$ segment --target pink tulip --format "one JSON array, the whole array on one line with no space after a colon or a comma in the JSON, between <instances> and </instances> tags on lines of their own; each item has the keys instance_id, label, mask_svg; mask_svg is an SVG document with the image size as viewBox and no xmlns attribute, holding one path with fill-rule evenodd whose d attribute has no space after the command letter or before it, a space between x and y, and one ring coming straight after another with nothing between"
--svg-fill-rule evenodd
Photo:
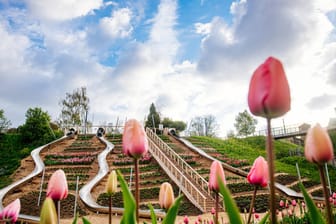
<instances>
[{"instance_id":1,"label":"pink tulip","mask_svg":"<svg viewBox=\"0 0 336 224\"><path fill-rule=\"evenodd\" d=\"M202 216L198 215L197 219L201 224L202 220Z\"/></svg>"},{"instance_id":2,"label":"pink tulip","mask_svg":"<svg viewBox=\"0 0 336 224\"><path fill-rule=\"evenodd\" d=\"M279 205L280 207L284 207L285 205L284 201L282 200L280 200Z\"/></svg>"},{"instance_id":3,"label":"pink tulip","mask_svg":"<svg viewBox=\"0 0 336 224\"><path fill-rule=\"evenodd\" d=\"M333 192L332 196L335 200L336 198L336 193L334 192Z\"/></svg>"},{"instance_id":4,"label":"pink tulip","mask_svg":"<svg viewBox=\"0 0 336 224\"><path fill-rule=\"evenodd\" d=\"M214 215L216 211L214 207L212 207L211 210L211 214Z\"/></svg>"},{"instance_id":5,"label":"pink tulip","mask_svg":"<svg viewBox=\"0 0 336 224\"><path fill-rule=\"evenodd\" d=\"M0 213L0 220L3 219L7 220L7 219L11 220L12 223L15 223L17 221L21 207L20 200L18 199L16 199L5 207Z\"/></svg>"},{"instance_id":6,"label":"pink tulip","mask_svg":"<svg viewBox=\"0 0 336 224\"><path fill-rule=\"evenodd\" d=\"M183 220L184 224L188 224L189 223L189 219L188 216L185 216Z\"/></svg>"},{"instance_id":7,"label":"pink tulip","mask_svg":"<svg viewBox=\"0 0 336 224\"><path fill-rule=\"evenodd\" d=\"M53 173L48 183L47 193L47 197L49 197L53 199L54 200L61 200L66 198L68 194L68 187L66 178L65 174L63 170L59 169Z\"/></svg>"},{"instance_id":8,"label":"pink tulip","mask_svg":"<svg viewBox=\"0 0 336 224\"><path fill-rule=\"evenodd\" d=\"M334 155L332 143L328 134L326 130L321 127L320 124L316 124L316 125L310 128L309 129L306 136L305 147L305 156L307 160L311 162L316 163L322 164L332 160L334 157Z\"/></svg>"},{"instance_id":9,"label":"pink tulip","mask_svg":"<svg viewBox=\"0 0 336 224\"><path fill-rule=\"evenodd\" d=\"M291 203L293 207L294 205L294 208L297 204L296 200L294 198Z\"/></svg>"},{"instance_id":10,"label":"pink tulip","mask_svg":"<svg viewBox=\"0 0 336 224\"><path fill-rule=\"evenodd\" d=\"M252 167L247 177L249 183L254 185L258 185L262 187L266 187L267 186L269 177L268 172L268 165L265 159L261 156L259 156L254 162Z\"/></svg>"},{"instance_id":11,"label":"pink tulip","mask_svg":"<svg viewBox=\"0 0 336 224\"><path fill-rule=\"evenodd\" d=\"M135 119L131 119L127 121L125 125L122 139L123 153L127 155L135 158L139 158L143 155L147 153L148 149L148 142L146 134L144 129L140 123L136 120Z\"/></svg>"},{"instance_id":12,"label":"pink tulip","mask_svg":"<svg viewBox=\"0 0 336 224\"><path fill-rule=\"evenodd\" d=\"M288 83L282 64L277 58L269 57L266 61L257 68L253 74L250 83L248 97L248 103L251 113L257 116L268 118L274 118L279 117L283 115L290 110L290 91Z\"/></svg>"},{"instance_id":13,"label":"pink tulip","mask_svg":"<svg viewBox=\"0 0 336 224\"><path fill-rule=\"evenodd\" d=\"M219 187L218 178L225 184L226 184L225 176L223 168L220 162L216 160L212 162L210 169L209 184L209 188L214 191L219 191Z\"/></svg>"}]
</instances>

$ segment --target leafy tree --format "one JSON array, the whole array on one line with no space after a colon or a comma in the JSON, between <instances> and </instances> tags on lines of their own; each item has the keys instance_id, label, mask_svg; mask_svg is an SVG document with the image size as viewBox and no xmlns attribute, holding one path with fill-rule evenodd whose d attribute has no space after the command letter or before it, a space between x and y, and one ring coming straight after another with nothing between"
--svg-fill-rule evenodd
<instances>
[{"instance_id":1,"label":"leafy tree","mask_svg":"<svg viewBox=\"0 0 336 224\"><path fill-rule=\"evenodd\" d=\"M161 123L162 123L164 127L173 128L175 128L177 132L179 132L185 130L186 126L186 123L182 121L174 121L169 118L164 118Z\"/></svg>"},{"instance_id":2,"label":"leafy tree","mask_svg":"<svg viewBox=\"0 0 336 224\"><path fill-rule=\"evenodd\" d=\"M26 119L25 124L20 127L19 126L19 131L21 134L23 143L36 146L45 144L51 141L55 138L49 124L50 122L50 115L46 112L42 111L42 109L37 107L35 108L29 108L26 113Z\"/></svg>"},{"instance_id":3,"label":"leafy tree","mask_svg":"<svg viewBox=\"0 0 336 224\"><path fill-rule=\"evenodd\" d=\"M11 124L12 123L8 120L7 119L4 114L4 110L2 109L0 109L0 134L4 129L8 129Z\"/></svg>"},{"instance_id":4,"label":"leafy tree","mask_svg":"<svg viewBox=\"0 0 336 224\"><path fill-rule=\"evenodd\" d=\"M86 87L82 87L74 90L73 89L73 93L66 93L66 98L61 100L60 103L61 108L62 106L60 117L58 121L58 124L63 127L65 126L66 127L70 126L77 125L81 126L86 123L89 109L89 99L87 95Z\"/></svg>"},{"instance_id":5,"label":"leafy tree","mask_svg":"<svg viewBox=\"0 0 336 224\"><path fill-rule=\"evenodd\" d=\"M153 102L150 106L149 111L149 115L148 113L147 119L145 123L145 127L154 128L158 129L161 119L160 120L160 115L157 111L155 106ZM154 120L154 124L153 126L153 122Z\"/></svg>"},{"instance_id":6,"label":"leafy tree","mask_svg":"<svg viewBox=\"0 0 336 224\"><path fill-rule=\"evenodd\" d=\"M236 116L234 125L236 129L237 133L237 135L242 136L247 136L254 133L256 128L257 123L257 119L253 118L252 115L249 114L247 110L243 110L245 111L241 112Z\"/></svg>"},{"instance_id":7,"label":"leafy tree","mask_svg":"<svg viewBox=\"0 0 336 224\"><path fill-rule=\"evenodd\" d=\"M192 119L191 124L191 133L192 135L201 136L207 136L212 137L216 136L217 131L219 126L214 115L209 114L201 117L199 116Z\"/></svg>"},{"instance_id":8,"label":"leafy tree","mask_svg":"<svg viewBox=\"0 0 336 224\"><path fill-rule=\"evenodd\" d=\"M235 134L233 130L229 130L227 134L227 138L234 138L235 136Z\"/></svg>"}]
</instances>

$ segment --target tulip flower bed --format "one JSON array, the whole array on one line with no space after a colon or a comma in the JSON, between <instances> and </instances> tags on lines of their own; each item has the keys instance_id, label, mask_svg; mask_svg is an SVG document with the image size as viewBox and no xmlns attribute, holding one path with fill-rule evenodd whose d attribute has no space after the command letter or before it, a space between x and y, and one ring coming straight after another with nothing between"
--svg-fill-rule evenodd
<instances>
[{"instance_id":1,"label":"tulip flower bed","mask_svg":"<svg viewBox=\"0 0 336 224\"><path fill-rule=\"evenodd\" d=\"M268 201L269 195L267 194L258 194L255 200L256 200L255 203L254 209L255 207L255 212L260 213L266 212L269 208L269 204ZM249 211L250 205L252 198L252 196L237 196L239 197L234 197L234 201L235 200L240 211L240 212L245 213L247 212L245 211Z\"/></svg>"},{"instance_id":2,"label":"tulip flower bed","mask_svg":"<svg viewBox=\"0 0 336 224\"><path fill-rule=\"evenodd\" d=\"M55 156L57 157L51 156L46 156L45 160L44 162L46 166L55 165L89 165L93 163L96 158L96 156L71 156L65 155L63 156L59 155Z\"/></svg>"},{"instance_id":3,"label":"tulip flower bed","mask_svg":"<svg viewBox=\"0 0 336 224\"><path fill-rule=\"evenodd\" d=\"M240 183L233 183L227 184L228 189L229 189L232 194L244 192L252 192L254 190L254 186L249 183L245 182L247 183L242 182Z\"/></svg>"},{"instance_id":4,"label":"tulip flower bed","mask_svg":"<svg viewBox=\"0 0 336 224\"><path fill-rule=\"evenodd\" d=\"M154 187L149 190L150 189L140 189L140 198L144 203L140 204L140 208L147 210L149 209L147 200L148 201L152 202L158 200L159 195L160 187ZM197 208L188 200L184 198L182 201L178 214L181 215L195 215L202 214L200 210ZM113 195L112 199L112 203L114 207L124 207L124 204L122 196L122 192L117 192ZM109 197L107 193L103 193L98 196L97 203L103 206L108 206L109 201ZM173 185L174 195L178 195L178 189L176 185ZM153 203L152 205L154 208L159 209L160 207L158 203ZM132 194L134 195L134 190L131 190Z\"/></svg>"},{"instance_id":5,"label":"tulip flower bed","mask_svg":"<svg viewBox=\"0 0 336 224\"><path fill-rule=\"evenodd\" d=\"M37 206L39 196L39 192L37 191L33 191L24 195L20 198L21 204L21 213L35 216L39 216L42 203L44 201L46 194L45 192L42 192L41 196L40 207ZM74 214L73 215L74 208L75 196L71 194L69 194L67 198L61 201L61 217L64 218L72 218ZM82 216L87 215L85 211L84 206L78 203L76 211Z\"/></svg>"},{"instance_id":6,"label":"tulip flower bed","mask_svg":"<svg viewBox=\"0 0 336 224\"><path fill-rule=\"evenodd\" d=\"M284 174L279 174L281 175L277 175L275 178L276 182L277 182L283 185L287 185L292 183L299 180L298 179L296 176Z\"/></svg>"},{"instance_id":7,"label":"tulip flower bed","mask_svg":"<svg viewBox=\"0 0 336 224\"><path fill-rule=\"evenodd\" d=\"M305 188L308 189L315 186L320 186L320 183L315 181L309 180L302 180L302 183ZM290 188L294 190L295 191L299 192L301 191L299 185L300 184L296 184L290 187Z\"/></svg>"}]
</instances>

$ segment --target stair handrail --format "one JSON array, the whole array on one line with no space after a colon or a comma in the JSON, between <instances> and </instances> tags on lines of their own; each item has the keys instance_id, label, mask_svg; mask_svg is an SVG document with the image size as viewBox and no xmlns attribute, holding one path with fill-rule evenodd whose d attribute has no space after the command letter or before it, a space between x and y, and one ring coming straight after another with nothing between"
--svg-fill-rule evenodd
<instances>
[{"instance_id":1,"label":"stair handrail","mask_svg":"<svg viewBox=\"0 0 336 224\"><path fill-rule=\"evenodd\" d=\"M181 190L188 199L197 207L203 212L207 211L206 202L207 197L190 181L180 169L180 168L176 167L175 165L159 147L159 146L155 144L153 140L150 137L148 140L149 148L149 150L154 158L158 161L159 164L162 168L173 181L179 186Z\"/></svg>"},{"instance_id":2,"label":"stair handrail","mask_svg":"<svg viewBox=\"0 0 336 224\"><path fill-rule=\"evenodd\" d=\"M147 136L156 144L157 144L160 149L164 151L167 155L181 167L184 171L187 174L198 184L200 184L201 188L207 192L210 197L211 195L211 191L209 187L208 186L208 182L194 169L183 159L166 143L159 137L149 128L147 128L146 131Z\"/></svg>"}]
</instances>

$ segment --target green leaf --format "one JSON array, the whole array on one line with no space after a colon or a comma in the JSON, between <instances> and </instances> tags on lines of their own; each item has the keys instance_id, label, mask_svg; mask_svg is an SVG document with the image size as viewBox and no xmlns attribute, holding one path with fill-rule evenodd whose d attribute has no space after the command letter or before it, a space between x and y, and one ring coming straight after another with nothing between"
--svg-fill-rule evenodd
<instances>
[{"instance_id":1,"label":"green leaf","mask_svg":"<svg viewBox=\"0 0 336 224\"><path fill-rule=\"evenodd\" d=\"M82 217L83 224L91 224L91 222L87 219L84 217Z\"/></svg>"},{"instance_id":2,"label":"green leaf","mask_svg":"<svg viewBox=\"0 0 336 224\"><path fill-rule=\"evenodd\" d=\"M182 193L175 201L174 203L169 209L165 217L162 222L162 224L170 224L175 223L175 221L178 211L178 209L180 205L180 203L183 197Z\"/></svg>"},{"instance_id":3,"label":"green leaf","mask_svg":"<svg viewBox=\"0 0 336 224\"><path fill-rule=\"evenodd\" d=\"M77 213L72 223L73 224L77 224L78 218L78 213Z\"/></svg>"},{"instance_id":4,"label":"green leaf","mask_svg":"<svg viewBox=\"0 0 336 224\"><path fill-rule=\"evenodd\" d=\"M150 207L151 216L152 224L157 224L157 218L155 213L154 210L153 206L150 204L148 204L149 209Z\"/></svg>"},{"instance_id":5,"label":"green leaf","mask_svg":"<svg viewBox=\"0 0 336 224\"><path fill-rule=\"evenodd\" d=\"M119 170L117 170L117 174L122 191L123 198L124 204L124 213L122 219L120 223L129 224L136 224L136 205L135 200L127 185L127 184Z\"/></svg>"},{"instance_id":6,"label":"green leaf","mask_svg":"<svg viewBox=\"0 0 336 224\"><path fill-rule=\"evenodd\" d=\"M318 209L315 205L313 201L308 194L301 181L300 180L299 185L300 189L304 197L308 210L308 215L312 223L318 223L322 224L327 222L323 219L323 218L321 213L320 213Z\"/></svg>"},{"instance_id":7,"label":"green leaf","mask_svg":"<svg viewBox=\"0 0 336 224\"><path fill-rule=\"evenodd\" d=\"M218 177L217 179L219 183L220 192L224 199L224 201L225 207L231 224L232 223L239 224L243 224L238 208L230 193L228 189L224 184L221 179L221 178Z\"/></svg>"},{"instance_id":8,"label":"green leaf","mask_svg":"<svg viewBox=\"0 0 336 224\"><path fill-rule=\"evenodd\" d=\"M268 213L270 212L267 212L264 217L263 217L259 223L260 224L265 224L268 219L270 214Z\"/></svg>"}]
</instances>

